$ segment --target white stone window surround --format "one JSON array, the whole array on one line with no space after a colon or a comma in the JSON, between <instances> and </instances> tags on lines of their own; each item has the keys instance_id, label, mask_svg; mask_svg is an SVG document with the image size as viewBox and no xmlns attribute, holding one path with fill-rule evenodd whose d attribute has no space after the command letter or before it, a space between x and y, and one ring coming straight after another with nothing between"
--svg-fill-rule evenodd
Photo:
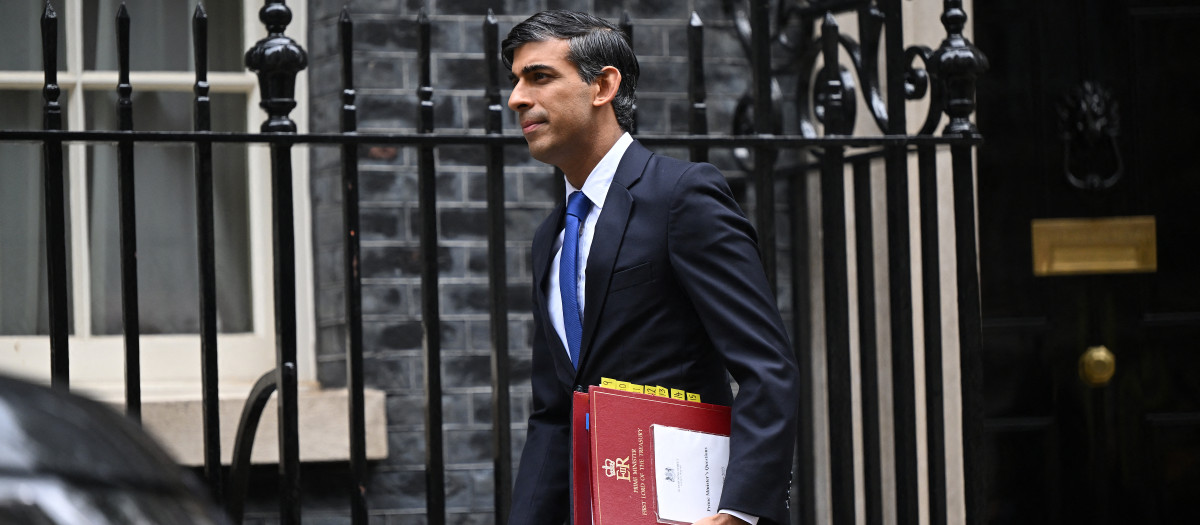
<instances>
[{"instance_id":1,"label":"white stone window surround","mask_svg":"<svg viewBox=\"0 0 1200 525\"><path fill-rule=\"evenodd\" d=\"M266 145L247 146L250 204L249 227L252 331L218 335L222 461L228 463L242 407L256 379L275 366L269 151ZM335 461L349 458L345 389L322 389L316 382L314 293L307 147L297 146L293 151L296 268L297 338L300 390L301 461ZM142 417L145 426L181 464L202 465L200 381L200 342L197 334L141 335ZM123 412L124 342L122 335L93 335L89 293L88 235L70 235L68 268L73 290L71 335L69 339L71 390L106 402ZM117 71L83 69L84 0L54 1L67 58L60 62L58 76L66 130L86 130L85 97L90 93L115 91ZM0 336L0 373L48 383L50 372L50 348L48 336ZM87 144L68 144L65 149L70 232L87 232ZM251 72L209 71L211 94L243 94L246 99L246 129L256 130L267 115L260 109L257 79ZM192 71L132 71L130 80L136 92L192 92L195 79ZM366 392L367 458L381 459L387 456L384 393L370 389ZM277 462L276 413L273 400L263 412L251 460L255 463ZM0 71L0 90L36 92L38 101L45 78L40 70ZM257 15L262 3L237 1L242 7L243 50L267 34ZM286 33L303 46L307 37L306 3L289 2L294 17ZM301 102L290 115L303 133L307 128L307 72L300 73L296 85L296 99ZM37 19L29 20L34 40L25 44L41 51ZM194 2L184 1L188 11L180 13L190 24ZM132 32L138 32L137 13L131 4ZM191 47L190 34L180 41Z\"/></svg>"}]
</instances>

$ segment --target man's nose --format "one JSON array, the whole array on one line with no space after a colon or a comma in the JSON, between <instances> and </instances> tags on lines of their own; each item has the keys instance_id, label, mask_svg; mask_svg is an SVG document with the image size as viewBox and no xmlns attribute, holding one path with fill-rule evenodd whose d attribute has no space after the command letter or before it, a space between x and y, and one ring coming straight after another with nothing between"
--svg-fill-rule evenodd
<instances>
[{"instance_id":1,"label":"man's nose","mask_svg":"<svg viewBox=\"0 0 1200 525\"><path fill-rule=\"evenodd\" d=\"M513 88L508 100L508 106L511 110L518 111L530 107L531 103L528 96L527 91L523 86L521 82L518 82Z\"/></svg>"}]
</instances>

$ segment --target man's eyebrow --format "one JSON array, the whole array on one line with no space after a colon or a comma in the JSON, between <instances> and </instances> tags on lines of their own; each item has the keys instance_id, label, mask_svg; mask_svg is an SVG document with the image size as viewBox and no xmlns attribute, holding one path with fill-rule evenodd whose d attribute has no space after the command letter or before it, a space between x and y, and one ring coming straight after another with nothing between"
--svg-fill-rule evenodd
<instances>
[{"instance_id":1,"label":"man's eyebrow","mask_svg":"<svg viewBox=\"0 0 1200 525\"><path fill-rule=\"evenodd\" d=\"M554 72L555 68L549 65L543 64L538 64L530 64L525 66L521 71L522 74L530 73L530 72L542 70L550 70Z\"/></svg>"}]
</instances>

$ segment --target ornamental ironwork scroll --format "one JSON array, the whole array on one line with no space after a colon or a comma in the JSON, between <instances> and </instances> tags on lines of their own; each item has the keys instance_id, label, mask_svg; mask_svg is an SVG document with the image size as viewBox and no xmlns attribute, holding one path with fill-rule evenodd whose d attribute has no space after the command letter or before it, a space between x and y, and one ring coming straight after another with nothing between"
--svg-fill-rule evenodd
<instances>
[{"instance_id":1,"label":"ornamental ironwork scroll","mask_svg":"<svg viewBox=\"0 0 1200 525\"><path fill-rule=\"evenodd\" d=\"M854 134L860 93L879 134L889 131L887 102L881 79L881 53L894 52L893 60L902 60L905 65L904 96L906 100L929 99L927 113L918 135L934 135L944 112L951 118L944 133L954 135L978 133L968 118L974 109L975 77L987 69L987 59L962 34L966 19L961 0L945 0L942 20L948 35L937 49L918 45L895 51L882 50L885 13L877 0L780 0L774 5L772 25L772 106L780 107L783 95L778 78L795 76L796 132L807 137L818 137L818 129L832 121L842 124L825 132L843 135ZM753 118L753 96L748 92L739 99L734 115L733 134L782 132L782 123L776 120L765 126L756 125ZM749 0L724 0L725 13L734 21L735 32L744 52L750 57ZM827 78L826 68L817 66L824 53L822 39L834 39L840 50L839 59L848 58L848 63L838 63L838 79ZM838 32L836 22L830 27L826 15L852 13L857 16L858 37ZM840 100L838 116L832 118L830 100Z\"/></svg>"}]
</instances>

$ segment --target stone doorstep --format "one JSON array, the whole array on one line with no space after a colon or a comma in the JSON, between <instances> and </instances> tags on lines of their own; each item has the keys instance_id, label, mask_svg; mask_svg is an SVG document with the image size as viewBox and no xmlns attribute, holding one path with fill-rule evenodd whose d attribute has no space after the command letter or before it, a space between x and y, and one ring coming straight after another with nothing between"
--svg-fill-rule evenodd
<instances>
[{"instance_id":1,"label":"stone doorstep","mask_svg":"<svg viewBox=\"0 0 1200 525\"><path fill-rule=\"evenodd\" d=\"M349 459L348 412L348 389L301 388L299 394L300 461L305 462L345 461ZM144 427L180 465L203 466L202 404L199 398L181 398L161 399L147 398L142 401L142 416ZM388 456L385 394L381 390L365 389L364 397L367 460L384 460ZM254 464L278 463L277 408L274 394L264 409L256 434L250 460ZM238 424L246 398L222 397L219 402L220 422L221 462L230 465ZM123 404L113 404L114 409L124 411Z\"/></svg>"}]
</instances>

